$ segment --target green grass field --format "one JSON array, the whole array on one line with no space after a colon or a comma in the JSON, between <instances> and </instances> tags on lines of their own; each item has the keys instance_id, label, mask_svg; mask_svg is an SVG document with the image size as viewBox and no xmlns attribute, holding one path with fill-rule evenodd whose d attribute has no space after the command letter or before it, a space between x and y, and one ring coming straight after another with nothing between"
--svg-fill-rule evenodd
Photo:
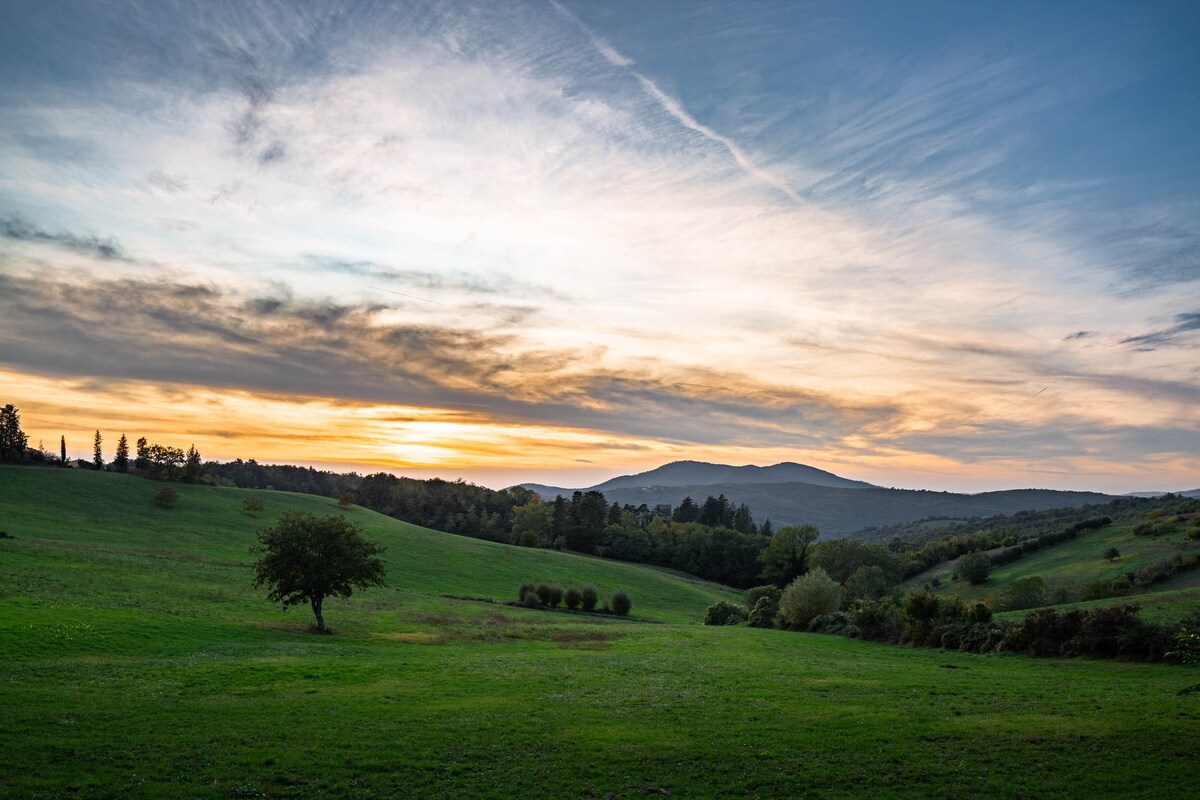
<instances>
[{"instance_id":1,"label":"green grass field","mask_svg":"<svg viewBox=\"0 0 1200 800\"><path fill-rule=\"evenodd\" d=\"M962 579L953 580L954 562L940 564L914 577L906 583L906 587L927 585L935 576L940 582L939 593L958 595L965 600L982 599L993 602L998 600L1012 581L1028 577L1041 577L1051 589L1061 586L1077 589L1090 580L1118 578L1127 572L1162 560L1176 553L1200 553L1200 542L1188 539L1183 531L1156 536L1133 536L1132 525L1117 525L1082 533L1075 539L1047 547L994 569L983 584L972 586ZM1153 593L1172 592L1189 588L1200 588L1200 570L1191 570L1152 587ZM1129 598L1116 598L1088 603L1086 607L1120 604L1131 601L1140 602L1151 612L1149 618L1168 607L1165 601L1152 599L1151 593ZM1101 555L1109 547L1116 547L1122 554L1110 563Z\"/></svg>"},{"instance_id":2,"label":"green grass field","mask_svg":"<svg viewBox=\"0 0 1200 800\"><path fill-rule=\"evenodd\" d=\"M331 500L262 491L267 511L257 520L240 511L245 491L182 486L178 508L162 511L150 501L159 484L119 475L3 467L0 471L0 528L18 538L0 540L0 705L0 795L16 798L455 797L1183 797L1192 791L1200 744L1200 693L1176 694L1200 679L1195 668L1081 660L1044 660L907 649L826 636L698 625L704 606L731 593L709 584L655 569L493 544L425 530L358 509L347 512L388 549L389 586L325 605L334 636L312 635L307 609L279 610L250 585L253 533L287 508L335 512ZM508 599L524 578L593 583L604 591L625 587L634 598L634 621L541 611L445 598L444 593Z\"/></svg>"}]
</instances>

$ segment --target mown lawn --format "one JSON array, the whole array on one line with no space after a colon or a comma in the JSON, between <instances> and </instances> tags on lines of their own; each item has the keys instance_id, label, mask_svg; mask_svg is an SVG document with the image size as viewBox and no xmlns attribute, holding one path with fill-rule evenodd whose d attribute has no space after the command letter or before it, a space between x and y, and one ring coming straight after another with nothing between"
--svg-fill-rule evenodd
<instances>
[{"instance_id":1,"label":"mown lawn","mask_svg":"<svg viewBox=\"0 0 1200 800\"><path fill-rule=\"evenodd\" d=\"M1043 660L904 649L833 637L696 625L702 608L723 590L653 570L497 545L427 531L355 510L389 549L389 586L326 606L336 636L313 635L304 608L282 613L251 587L245 537L286 504L324 503L320 499L268 494L265 520L243 519L237 490L183 488L179 508L163 513L148 502L156 487L130 478L0 469L0 527L19 537L0 541L0 600L7 616L0 630L1 794L13 798L104 797L801 797L1186 797L1194 788L1194 763L1200 752L1200 693L1176 694L1200 679L1194 668L1076 660ZM502 597L521 579L561 576L630 589L640 621L578 616L445 598L446 592Z\"/></svg>"}]
</instances>

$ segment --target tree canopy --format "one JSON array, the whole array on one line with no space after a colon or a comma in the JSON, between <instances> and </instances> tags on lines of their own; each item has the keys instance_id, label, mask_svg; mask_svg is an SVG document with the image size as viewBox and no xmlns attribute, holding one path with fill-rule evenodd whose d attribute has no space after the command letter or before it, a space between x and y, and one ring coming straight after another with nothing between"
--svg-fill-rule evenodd
<instances>
[{"instance_id":1,"label":"tree canopy","mask_svg":"<svg viewBox=\"0 0 1200 800\"><path fill-rule=\"evenodd\" d=\"M20 460L24 455L28 440L26 434L21 430L19 410L13 404L9 404L0 409L0 460Z\"/></svg>"},{"instance_id":2,"label":"tree canopy","mask_svg":"<svg viewBox=\"0 0 1200 800\"><path fill-rule=\"evenodd\" d=\"M385 551L381 546L362 537L360 526L340 515L319 516L301 511L290 511L281 515L275 526L259 531L259 545L252 550L264 554L255 565L256 575L255 586L269 585L268 599L287 607L307 602L311 605L319 632L327 632L322 612L323 600L328 597L349 597L356 588L362 589L372 586L384 586L384 565L377 556Z\"/></svg>"},{"instance_id":3,"label":"tree canopy","mask_svg":"<svg viewBox=\"0 0 1200 800\"><path fill-rule=\"evenodd\" d=\"M759 554L758 559L763 566L761 577L782 588L788 585L797 577L805 573L810 548L819 536L818 530L812 525L782 527L775 531L765 549Z\"/></svg>"}]
</instances>

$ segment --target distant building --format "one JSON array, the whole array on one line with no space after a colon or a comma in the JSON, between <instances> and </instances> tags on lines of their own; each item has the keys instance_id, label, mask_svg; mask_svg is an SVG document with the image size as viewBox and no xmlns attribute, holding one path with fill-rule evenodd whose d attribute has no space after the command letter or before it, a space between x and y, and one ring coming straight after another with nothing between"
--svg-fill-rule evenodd
<instances>
[{"instance_id":1,"label":"distant building","mask_svg":"<svg viewBox=\"0 0 1200 800\"><path fill-rule=\"evenodd\" d=\"M654 509L654 515L662 517L671 517L673 510L671 504L657 504Z\"/></svg>"}]
</instances>

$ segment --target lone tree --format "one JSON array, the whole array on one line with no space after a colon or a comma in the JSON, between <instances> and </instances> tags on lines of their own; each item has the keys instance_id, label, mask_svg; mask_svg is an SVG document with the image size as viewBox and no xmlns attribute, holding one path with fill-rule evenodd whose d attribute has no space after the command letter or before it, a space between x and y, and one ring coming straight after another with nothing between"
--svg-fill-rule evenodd
<instances>
[{"instance_id":1,"label":"lone tree","mask_svg":"<svg viewBox=\"0 0 1200 800\"><path fill-rule=\"evenodd\" d=\"M985 553L976 552L962 556L957 563L957 572L971 585L977 585L986 581L991 569L991 560Z\"/></svg>"},{"instance_id":2,"label":"lone tree","mask_svg":"<svg viewBox=\"0 0 1200 800\"><path fill-rule=\"evenodd\" d=\"M60 435L60 443L61 463L64 468L67 464L67 451L65 441L65 435Z\"/></svg>"},{"instance_id":3,"label":"lone tree","mask_svg":"<svg viewBox=\"0 0 1200 800\"><path fill-rule=\"evenodd\" d=\"M102 470L104 466L104 462L102 452L102 436L99 430L95 430L93 456L93 465L96 470Z\"/></svg>"},{"instance_id":4,"label":"lone tree","mask_svg":"<svg viewBox=\"0 0 1200 800\"><path fill-rule=\"evenodd\" d=\"M1103 551L1103 558L1111 562L1120 556L1120 551L1115 547L1109 547Z\"/></svg>"},{"instance_id":5,"label":"lone tree","mask_svg":"<svg viewBox=\"0 0 1200 800\"><path fill-rule=\"evenodd\" d=\"M311 605L319 632L326 633L322 610L323 599L330 596L350 597L353 589L384 585L384 567L377 555L385 552L381 546L361 537L361 526L338 515L318 516L302 511L291 511L283 513L274 527L259 531L259 545L251 550L265 554L255 565L256 575L255 586L269 585L268 599L287 607L307 602Z\"/></svg>"}]
</instances>

